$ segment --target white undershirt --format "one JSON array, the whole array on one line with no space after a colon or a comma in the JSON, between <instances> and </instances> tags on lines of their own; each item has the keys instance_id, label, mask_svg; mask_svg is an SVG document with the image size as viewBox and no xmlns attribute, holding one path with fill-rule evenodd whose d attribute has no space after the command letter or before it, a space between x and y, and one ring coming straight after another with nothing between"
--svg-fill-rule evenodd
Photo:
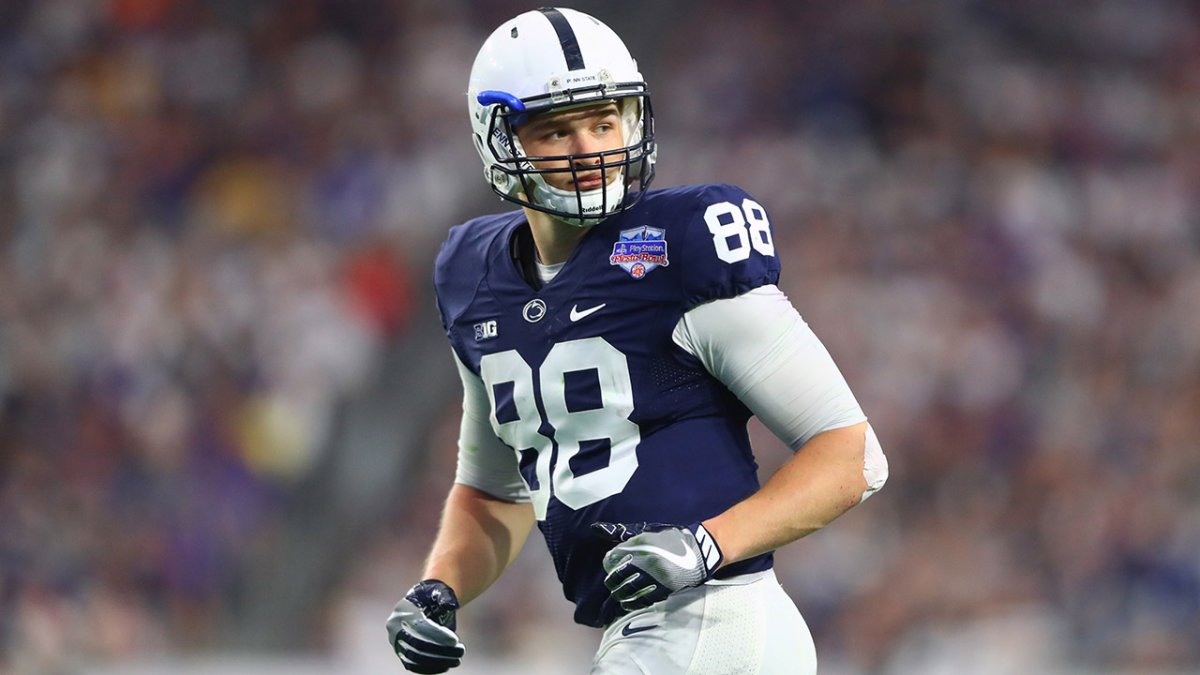
<instances>
[{"instance_id":1,"label":"white undershirt","mask_svg":"<svg viewBox=\"0 0 1200 675\"><path fill-rule=\"evenodd\" d=\"M679 321L671 337L680 348L696 357L715 378L731 390L774 434L795 451L818 433L859 423L867 419L829 353L782 292L774 284L754 289L740 296L713 301L689 310ZM496 437L489 420L491 407L483 380L455 358L465 388L456 482L475 487L504 500L528 501L528 495L518 473L511 449ZM886 462L873 433L868 432L867 464L882 465L882 478L867 477L869 485L886 481ZM539 274L547 283L563 266L538 264Z\"/></svg>"},{"instance_id":2,"label":"white undershirt","mask_svg":"<svg viewBox=\"0 0 1200 675\"><path fill-rule=\"evenodd\" d=\"M536 269L539 279L543 285L548 284L562 269L565 265L565 261L560 263L547 265L535 260Z\"/></svg>"}]
</instances>

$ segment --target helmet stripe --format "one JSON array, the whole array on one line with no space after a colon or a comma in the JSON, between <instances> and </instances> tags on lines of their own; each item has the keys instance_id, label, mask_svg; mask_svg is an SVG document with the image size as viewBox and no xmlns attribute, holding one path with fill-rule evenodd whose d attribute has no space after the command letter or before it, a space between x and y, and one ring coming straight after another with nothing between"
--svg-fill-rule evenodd
<instances>
[{"instance_id":1,"label":"helmet stripe","mask_svg":"<svg viewBox=\"0 0 1200 675\"><path fill-rule=\"evenodd\" d=\"M559 39L568 69L572 71L584 69L585 65L577 38L568 20L558 9L545 7L538 9L551 23Z\"/></svg>"}]
</instances>

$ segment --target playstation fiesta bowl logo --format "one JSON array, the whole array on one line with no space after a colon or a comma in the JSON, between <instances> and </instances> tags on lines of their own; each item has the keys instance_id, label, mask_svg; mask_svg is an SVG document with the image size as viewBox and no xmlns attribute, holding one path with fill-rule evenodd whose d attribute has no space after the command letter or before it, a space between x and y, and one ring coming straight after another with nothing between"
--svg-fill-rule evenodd
<instances>
[{"instance_id":1,"label":"playstation fiesta bowl logo","mask_svg":"<svg viewBox=\"0 0 1200 675\"><path fill-rule=\"evenodd\" d=\"M613 251L610 257L610 265L618 265L635 279L640 279L658 267L669 265L664 229L647 226L621 231L618 240L613 246Z\"/></svg>"}]
</instances>

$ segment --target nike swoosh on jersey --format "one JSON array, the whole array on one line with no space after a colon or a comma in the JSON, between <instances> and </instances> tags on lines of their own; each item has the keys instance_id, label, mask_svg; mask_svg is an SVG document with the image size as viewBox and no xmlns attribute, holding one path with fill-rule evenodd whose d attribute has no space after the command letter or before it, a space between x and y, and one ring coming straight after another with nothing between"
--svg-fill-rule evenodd
<instances>
[{"instance_id":1,"label":"nike swoosh on jersey","mask_svg":"<svg viewBox=\"0 0 1200 675\"><path fill-rule=\"evenodd\" d=\"M629 636L638 633L644 632L659 627L655 623L654 625L640 626L635 628L631 625L624 626L621 631L622 636Z\"/></svg>"},{"instance_id":2,"label":"nike swoosh on jersey","mask_svg":"<svg viewBox=\"0 0 1200 675\"><path fill-rule=\"evenodd\" d=\"M628 552L643 551L663 558L683 568L692 568L695 564L695 559L691 554L692 552L685 547L683 553L676 553L660 547L646 544L638 544L640 545L624 546L623 551Z\"/></svg>"},{"instance_id":3,"label":"nike swoosh on jersey","mask_svg":"<svg viewBox=\"0 0 1200 675\"><path fill-rule=\"evenodd\" d=\"M574 305L571 310L569 317L571 322L576 322L600 310L606 306L606 303L602 303L598 305L581 311L578 309L578 305Z\"/></svg>"}]
</instances>

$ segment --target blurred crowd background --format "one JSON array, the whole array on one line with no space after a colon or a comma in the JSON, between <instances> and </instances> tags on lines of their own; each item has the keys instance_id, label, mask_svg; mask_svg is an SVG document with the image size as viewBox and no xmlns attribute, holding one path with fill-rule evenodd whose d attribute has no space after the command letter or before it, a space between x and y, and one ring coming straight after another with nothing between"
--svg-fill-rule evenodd
<instances>
[{"instance_id":1,"label":"blurred crowd background","mask_svg":"<svg viewBox=\"0 0 1200 675\"><path fill-rule=\"evenodd\" d=\"M503 0L6 0L0 4L0 673L159 672L301 672L401 672L385 644L383 618L418 575L453 468L458 386L431 297L431 261L449 225L506 208L487 190L468 135L464 89L475 50L496 24L534 6ZM1187 673L1200 669L1200 8L1182 0L914 0L907 2L597 2L577 2L623 35L652 87L661 145L657 186L719 181L741 184L769 209L784 270L781 285L830 349L877 429L893 467L888 487L859 510L778 554L778 574L811 625L825 673ZM598 635L574 625L538 534L507 577L459 617L468 654L463 673L585 673ZM765 476L786 458L786 450L757 425L753 429Z\"/></svg>"}]
</instances>

